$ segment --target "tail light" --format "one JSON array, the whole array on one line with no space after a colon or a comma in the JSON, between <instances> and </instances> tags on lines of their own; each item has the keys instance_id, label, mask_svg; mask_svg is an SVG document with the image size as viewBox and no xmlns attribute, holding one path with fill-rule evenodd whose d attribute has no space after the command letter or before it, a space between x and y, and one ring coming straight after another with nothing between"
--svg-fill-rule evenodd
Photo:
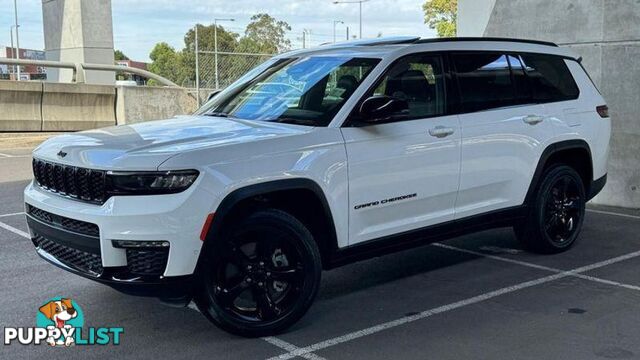
<instances>
[{"instance_id":1,"label":"tail light","mask_svg":"<svg viewBox=\"0 0 640 360\"><path fill-rule=\"evenodd\" d=\"M607 105L600 105L602 106L597 106L596 109L597 113L599 114L601 118L609 118L609 109Z\"/></svg>"}]
</instances>

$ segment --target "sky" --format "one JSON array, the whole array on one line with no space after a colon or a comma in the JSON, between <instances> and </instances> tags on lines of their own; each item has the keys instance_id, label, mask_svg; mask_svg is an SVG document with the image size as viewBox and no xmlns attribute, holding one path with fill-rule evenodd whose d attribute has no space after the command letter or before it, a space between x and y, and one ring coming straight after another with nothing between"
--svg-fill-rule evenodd
<instances>
[{"instance_id":1,"label":"sky","mask_svg":"<svg viewBox=\"0 0 640 360\"><path fill-rule=\"evenodd\" d=\"M156 43L164 41L179 50L184 46L183 35L196 23L210 25L214 18L234 18L235 22L220 22L219 24L232 31L242 33L251 16L264 11L279 20L283 20L291 24L292 30L288 35L294 48L300 48L303 29L310 29L310 45L316 45L333 40L333 20L339 20L345 22L336 26L339 41L345 38L345 26L349 26L352 35L358 33L358 4L333 4L332 0L133 0L112 0L112 12L115 49L121 50L132 59L142 61L149 61L148 54ZM436 34L423 23L422 3L426 0L370 0L362 4L363 22L363 37L375 37L381 32L383 36L402 35L415 35L425 37L432 37ZM18 15L20 27L20 44L22 48L44 49L41 0L18 0ZM13 0L0 0L0 45L10 45L10 26L14 24Z\"/></svg>"}]
</instances>

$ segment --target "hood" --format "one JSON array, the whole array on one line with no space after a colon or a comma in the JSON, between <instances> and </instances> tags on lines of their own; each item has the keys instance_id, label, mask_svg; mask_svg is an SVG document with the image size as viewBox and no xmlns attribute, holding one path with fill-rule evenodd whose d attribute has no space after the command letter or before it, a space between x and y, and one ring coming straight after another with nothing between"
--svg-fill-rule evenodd
<instances>
[{"instance_id":1,"label":"hood","mask_svg":"<svg viewBox=\"0 0 640 360\"><path fill-rule=\"evenodd\" d=\"M57 136L49 139L35 149L33 155L38 158L64 164L97 169L112 170L156 170L160 164L172 156L184 152L206 148L212 148L229 145L304 133L312 128L302 126L206 116L182 116L171 119L128 125L124 125Z\"/></svg>"}]
</instances>

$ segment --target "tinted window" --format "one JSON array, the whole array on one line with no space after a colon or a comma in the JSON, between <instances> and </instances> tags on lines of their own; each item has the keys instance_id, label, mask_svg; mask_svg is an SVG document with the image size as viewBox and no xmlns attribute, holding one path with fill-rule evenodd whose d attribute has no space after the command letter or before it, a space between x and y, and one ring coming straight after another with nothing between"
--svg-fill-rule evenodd
<instances>
[{"instance_id":1,"label":"tinted window","mask_svg":"<svg viewBox=\"0 0 640 360\"><path fill-rule=\"evenodd\" d=\"M453 54L452 57L460 91L460 98L462 109L465 112L476 111L513 105L518 103L506 55L502 54L483 53L469 54Z\"/></svg>"},{"instance_id":2,"label":"tinted window","mask_svg":"<svg viewBox=\"0 0 640 360\"><path fill-rule=\"evenodd\" d=\"M533 102L532 99L530 85L528 79L521 61L518 56L509 55L508 57L509 63L511 68L512 78L514 85L515 92L514 99L514 103L520 104L524 104Z\"/></svg>"},{"instance_id":3,"label":"tinted window","mask_svg":"<svg viewBox=\"0 0 640 360\"><path fill-rule=\"evenodd\" d=\"M556 56L537 54L527 54L522 56L523 64L530 81L534 99L538 102L563 101L577 98L579 94L578 88L563 58Z\"/></svg>"},{"instance_id":4,"label":"tinted window","mask_svg":"<svg viewBox=\"0 0 640 360\"><path fill-rule=\"evenodd\" d=\"M416 55L403 58L392 66L375 89L373 95L385 95L395 97L407 101L409 106L409 119L426 118L444 114L445 107L444 80L441 57L432 55Z\"/></svg>"}]
</instances>

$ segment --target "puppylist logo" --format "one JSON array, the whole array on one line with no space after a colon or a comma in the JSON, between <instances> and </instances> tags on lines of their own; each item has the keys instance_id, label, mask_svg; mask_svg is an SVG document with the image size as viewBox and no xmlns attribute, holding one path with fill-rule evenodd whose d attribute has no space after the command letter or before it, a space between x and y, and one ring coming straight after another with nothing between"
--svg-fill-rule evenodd
<instances>
[{"instance_id":1,"label":"puppylist logo","mask_svg":"<svg viewBox=\"0 0 640 360\"><path fill-rule=\"evenodd\" d=\"M81 308L73 299L58 297L49 300L39 307L36 317L36 327L17 328L9 327L4 327L4 344L9 345L15 342L25 345L45 343L53 347L67 347L77 345L105 345L110 344L119 345L121 336L124 331L123 327L110 327L88 328L83 332L84 316Z\"/></svg>"}]
</instances>

